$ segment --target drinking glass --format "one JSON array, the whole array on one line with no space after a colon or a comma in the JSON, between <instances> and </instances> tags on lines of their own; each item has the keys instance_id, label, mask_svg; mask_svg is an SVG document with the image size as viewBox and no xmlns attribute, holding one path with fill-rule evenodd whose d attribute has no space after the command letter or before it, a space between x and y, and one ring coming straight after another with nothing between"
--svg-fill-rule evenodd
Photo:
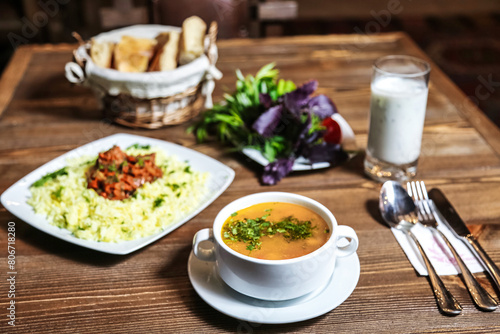
<instances>
[{"instance_id":1,"label":"drinking glass","mask_svg":"<svg viewBox=\"0 0 500 334\"><path fill-rule=\"evenodd\" d=\"M364 166L365 173L372 178L380 182L389 180L406 181L412 178L416 175L418 160L420 153L428 93L428 83L430 71L430 65L426 62L415 57L400 55L392 55L377 59L374 64L371 85L371 99L368 141Z\"/></svg>"}]
</instances>

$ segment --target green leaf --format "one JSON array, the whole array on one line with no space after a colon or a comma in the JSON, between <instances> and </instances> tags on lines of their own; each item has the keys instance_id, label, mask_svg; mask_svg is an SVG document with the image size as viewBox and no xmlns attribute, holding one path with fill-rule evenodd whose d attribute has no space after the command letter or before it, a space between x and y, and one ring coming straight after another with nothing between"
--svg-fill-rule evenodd
<instances>
[{"instance_id":1,"label":"green leaf","mask_svg":"<svg viewBox=\"0 0 500 334\"><path fill-rule=\"evenodd\" d=\"M238 79L238 80L245 81L245 79L241 71L242 70L237 69L235 72Z\"/></svg>"},{"instance_id":2,"label":"green leaf","mask_svg":"<svg viewBox=\"0 0 500 334\"><path fill-rule=\"evenodd\" d=\"M236 102L235 101L234 97L226 93L223 95L227 102L232 103Z\"/></svg>"},{"instance_id":3,"label":"green leaf","mask_svg":"<svg viewBox=\"0 0 500 334\"><path fill-rule=\"evenodd\" d=\"M264 78L273 78L278 76L279 72L279 70L275 69L273 69L275 65L274 61L273 63L270 63L264 66L257 72L256 77L257 80L261 80Z\"/></svg>"},{"instance_id":4,"label":"green leaf","mask_svg":"<svg viewBox=\"0 0 500 334\"><path fill-rule=\"evenodd\" d=\"M272 90L274 91L271 91L268 93L273 101L276 101L280 95L279 95L277 90Z\"/></svg>"},{"instance_id":5,"label":"green leaf","mask_svg":"<svg viewBox=\"0 0 500 334\"><path fill-rule=\"evenodd\" d=\"M260 84L260 93L267 93L268 91L268 87L266 82L264 81L263 80Z\"/></svg>"},{"instance_id":6,"label":"green leaf","mask_svg":"<svg viewBox=\"0 0 500 334\"><path fill-rule=\"evenodd\" d=\"M270 162L273 162L276 158L276 151L271 142L267 141L266 141L264 146L264 150L263 154L266 159Z\"/></svg>"},{"instance_id":7,"label":"green leaf","mask_svg":"<svg viewBox=\"0 0 500 334\"><path fill-rule=\"evenodd\" d=\"M199 120L187 130L194 133L198 142L203 142L211 136L222 142L230 143L234 150L240 150L245 147L253 147L261 152L268 160L273 161L279 156L285 156L291 152L290 144L285 143L291 139L289 135L285 134L288 139L280 138L276 140L274 137L267 139L267 145L261 136L250 128L257 118L265 111L260 102L259 96L262 92L270 95L272 100L276 101L278 97L288 90L290 82L283 80L278 81L279 71L274 68L275 64L271 63L263 66L255 76L249 75L244 76L240 70L236 70L236 89L232 94L226 93L222 102L215 104L213 108L202 113Z\"/></svg>"},{"instance_id":8,"label":"green leaf","mask_svg":"<svg viewBox=\"0 0 500 334\"><path fill-rule=\"evenodd\" d=\"M67 168L65 167L62 168L54 172L50 173L47 174L32 184L33 187L40 187L44 185L47 181L52 180L58 177L58 176L67 175L68 175Z\"/></svg>"},{"instance_id":9,"label":"green leaf","mask_svg":"<svg viewBox=\"0 0 500 334\"><path fill-rule=\"evenodd\" d=\"M297 88L295 84L295 83L290 80L287 80L285 85L285 89L284 93L288 93L293 91Z\"/></svg>"},{"instance_id":10,"label":"green leaf","mask_svg":"<svg viewBox=\"0 0 500 334\"><path fill-rule=\"evenodd\" d=\"M278 82L277 88L277 92L278 96L279 96L283 95L286 90L285 89L285 80L281 79Z\"/></svg>"}]
</instances>

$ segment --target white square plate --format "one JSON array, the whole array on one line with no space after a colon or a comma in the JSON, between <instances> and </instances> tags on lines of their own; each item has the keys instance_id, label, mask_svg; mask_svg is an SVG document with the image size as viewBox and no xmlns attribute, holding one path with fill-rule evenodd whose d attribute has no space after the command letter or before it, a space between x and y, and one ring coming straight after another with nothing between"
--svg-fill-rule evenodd
<instances>
[{"instance_id":1,"label":"white square plate","mask_svg":"<svg viewBox=\"0 0 500 334\"><path fill-rule=\"evenodd\" d=\"M13 214L32 226L44 232L61 239L84 247L106 253L124 255L139 249L161 238L188 221L203 210L224 192L234 179L235 172L230 168L216 160L191 149L160 140L140 136L125 134L116 134L95 141L77 148L62 155L40 167L17 182L4 192L0 198L2 205ZM187 160L194 170L211 173L207 185L208 189L206 197L189 213L181 220L169 226L164 230L150 236L134 240L117 243L97 242L77 238L69 231L55 226L49 223L44 216L36 214L31 206L26 201L31 195L29 188L37 180L48 173L55 171L66 166L66 160L86 155L95 155L110 148L115 145L122 147L128 147L136 143L160 148L170 155L174 155L180 160Z\"/></svg>"}]
</instances>

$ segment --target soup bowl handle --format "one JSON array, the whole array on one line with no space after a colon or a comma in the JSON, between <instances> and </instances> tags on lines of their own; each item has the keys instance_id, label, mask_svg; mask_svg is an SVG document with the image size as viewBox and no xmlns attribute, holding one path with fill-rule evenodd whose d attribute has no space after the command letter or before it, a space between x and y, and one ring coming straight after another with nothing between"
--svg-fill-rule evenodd
<instances>
[{"instance_id":1,"label":"soup bowl handle","mask_svg":"<svg viewBox=\"0 0 500 334\"><path fill-rule=\"evenodd\" d=\"M215 242L212 228L206 228L201 230L196 233L193 239L193 252L195 256L199 259L203 261L215 261L215 249L214 244ZM199 245L202 241L209 241L213 244L211 248L200 248Z\"/></svg>"},{"instance_id":2,"label":"soup bowl handle","mask_svg":"<svg viewBox=\"0 0 500 334\"><path fill-rule=\"evenodd\" d=\"M359 243L357 235L355 231L351 227L344 225L340 225L336 228L338 229L337 243L341 238L346 238L349 243L344 246L337 246L338 257L344 257L350 255L356 251Z\"/></svg>"}]
</instances>

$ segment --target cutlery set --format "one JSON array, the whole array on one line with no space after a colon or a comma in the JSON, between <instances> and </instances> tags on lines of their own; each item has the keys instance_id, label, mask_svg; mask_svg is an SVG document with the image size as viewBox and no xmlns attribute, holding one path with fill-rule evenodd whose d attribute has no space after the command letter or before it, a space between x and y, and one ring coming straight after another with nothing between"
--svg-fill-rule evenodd
<instances>
[{"instance_id":1,"label":"cutlery set","mask_svg":"<svg viewBox=\"0 0 500 334\"><path fill-rule=\"evenodd\" d=\"M403 232L413 240L417 247L427 268L431 285L436 298L439 309L446 315L457 315L461 313L462 307L445 286L439 277L419 241L411 231L412 227L419 223L431 231L434 238L443 240L445 245L449 248L455 259L466 287L475 305L482 311L493 311L498 307L498 303L477 281L455 248L443 232L439 230L437 217L452 231L454 235L464 243L471 251L490 275L495 284L500 292L500 270L489 257L479 244L441 191L437 189L431 189L428 193L423 181L416 181L408 182L405 190L398 182L388 181L382 187L380 197L380 210L384 219L390 226Z\"/></svg>"}]
</instances>

